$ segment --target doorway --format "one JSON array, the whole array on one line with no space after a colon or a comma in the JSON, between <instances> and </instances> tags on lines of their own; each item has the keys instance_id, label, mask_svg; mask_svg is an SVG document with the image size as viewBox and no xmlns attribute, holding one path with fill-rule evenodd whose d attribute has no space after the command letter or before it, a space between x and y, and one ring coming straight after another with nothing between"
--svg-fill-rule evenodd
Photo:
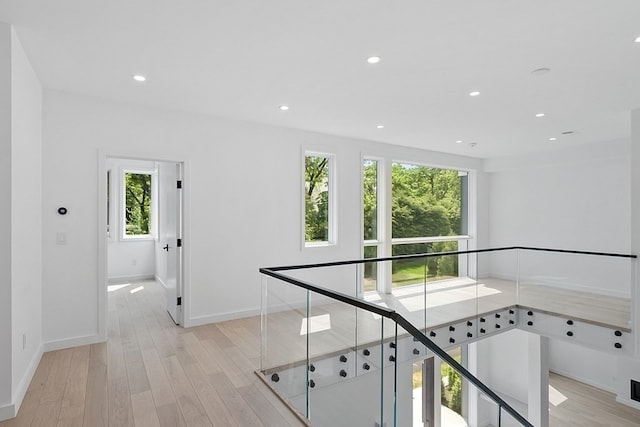
<instances>
[{"instance_id":1,"label":"doorway","mask_svg":"<svg viewBox=\"0 0 640 427\"><path fill-rule=\"evenodd\" d=\"M100 333L106 340L106 332L109 292L122 292L125 287L127 292L139 292L144 289L144 284L158 287L163 296L161 304L175 324L184 324L183 306L184 290L183 257L183 225L184 211L183 180L184 162L180 161L137 158L103 155L100 164L99 195L101 208L99 218L100 248L100 286L104 291L100 293L99 310L101 314L99 324Z\"/></svg>"}]
</instances>

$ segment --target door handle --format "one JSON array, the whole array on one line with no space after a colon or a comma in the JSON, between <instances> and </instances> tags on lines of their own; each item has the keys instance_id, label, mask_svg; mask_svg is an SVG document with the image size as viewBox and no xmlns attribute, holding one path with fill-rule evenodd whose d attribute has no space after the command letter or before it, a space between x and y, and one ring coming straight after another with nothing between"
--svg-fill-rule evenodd
<instances>
[{"instance_id":1,"label":"door handle","mask_svg":"<svg viewBox=\"0 0 640 427\"><path fill-rule=\"evenodd\" d=\"M163 251L164 250L168 252L169 250L169 245L167 244L163 247Z\"/></svg>"}]
</instances>

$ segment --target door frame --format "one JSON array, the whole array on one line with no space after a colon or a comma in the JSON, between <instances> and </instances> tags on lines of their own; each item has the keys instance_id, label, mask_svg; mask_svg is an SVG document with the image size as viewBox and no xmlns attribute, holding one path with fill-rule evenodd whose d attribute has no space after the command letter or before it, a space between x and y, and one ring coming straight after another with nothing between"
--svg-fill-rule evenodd
<instances>
[{"instance_id":1,"label":"door frame","mask_svg":"<svg viewBox=\"0 0 640 427\"><path fill-rule=\"evenodd\" d=\"M107 221L107 190L106 185L107 165L107 159L112 158L180 163L182 167L182 179L183 183L182 198L182 269L181 273L182 295L182 306L180 324L185 327L189 327L190 311L190 239L189 208L190 204L189 163L186 159L179 156L155 153L139 153L124 151L99 149L98 154L97 200L98 206L97 230L98 238L98 285L97 312L98 334L100 341L107 341L108 309L107 289L108 285L107 249L108 241L106 233Z\"/></svg>"}]
</instances>

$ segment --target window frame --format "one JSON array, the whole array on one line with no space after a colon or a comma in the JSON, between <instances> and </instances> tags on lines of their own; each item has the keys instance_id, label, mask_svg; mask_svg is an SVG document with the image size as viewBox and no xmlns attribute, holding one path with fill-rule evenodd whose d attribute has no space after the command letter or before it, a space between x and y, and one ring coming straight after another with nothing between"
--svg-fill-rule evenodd
<instances>
[{"instance_id":1,"label":"window frame","mask_svg":"<svg viewBox=\"0 0 640 427\"><path fill-rule=\"evenodd\" d=\"M361 257L365 260L365 250L369 247L376 247L376 259L387 256L385 251L386 233L386 198L385 159L377 156L371 156L362 154L360 164L360 213L361 223L360 227L361 239ZM364 177L365 161L369 161L376 162L376 239L364 240ZM376 266L376 291L379 291L380 285L386 275L386 263ZM367 291L364 288L364 277L365 271L363 264L360 276L359 295Z\"/></svg>"},{"instance_id":2,"label":"window frame","mask_svg":"<svg viewBox=\"0 0 640 427\"><path fill-rule=\"evenodd\" d=\"M337 245L337 216L336 155L332 153L312 150L303 149L301 154L301 188L300 192L301 196L301 234L302 248L309 248L328 247ZM328 169L327 184L328 198L327 241L306 241L306 157L322 157L328 159L327 168Z\"/></svg>"},{"instance_id":3,"label":"window frame","mask_svg":"<svg viewBox=\"0 0 640 427\"><path fill-rule=\"evenodd\" d=\"M365 247L377 246L378 258L392 256L394 245L457 241L459 251L473 249L477 217L476 198L475 194L477 177L476 171L468 168L438 165L414 161L406 161L393 158L362 154L360 163L361 171L360 191L361 239L361 253L363 260ZM461 212L461 216L466 219L466 234L462 235L442 236L428 236L404 238L393 238L392 222L393 194L393 175L392 170L394 164L402 164L437 169L453 170L467 175L466 190L463 201L465 212ZM378 225L377 240L364 240L364 164L366 160L378 161L377 208L378 212L377 227ZM389 293L393 290L391 266L383 263L377 271L377 292ZM460 262L459 265L458 276L468 275L467 264ZM473 268L474 260L470 260L469 268ZM361 277L361 282L364 282L364 268Z\"/></svg>"},{"instance_id":4,"label":"window frame","mask_svg":"<svg viewBox=\"0 0 640 427\"><path fill-rule=\"evenodd\" d=\"M158 199L157 169L134 168L122 167L119 174L120 180L120 205L119 209L120 219L120 231L119 236L121 241L132 241L157 240L158 236ZM149 214L149 234L129 235L126 232L126 174L134 174L149 175L151 178L151 196Z\"/></svg>"}]
</instances>

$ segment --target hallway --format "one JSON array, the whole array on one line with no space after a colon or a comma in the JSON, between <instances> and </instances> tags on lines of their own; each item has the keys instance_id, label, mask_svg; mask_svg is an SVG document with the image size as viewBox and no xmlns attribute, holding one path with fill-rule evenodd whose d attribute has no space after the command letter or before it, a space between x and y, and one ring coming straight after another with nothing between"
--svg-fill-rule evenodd
<instances>
[{"instance_id":1,"label":"hallway","mask_svg":"<svg viewBox=\"0 0 640 427\"><path fill-rule=\"evenodd\" d=\"M254 373L259 363L259 318L257 317L186 329L175 326L162 306L163 288L153 280L109 287L109 342L45 353L30 386L17 418L0 423L1 427L18 426L176 426L304 426L273 394Z\"/></svg>"}]
</instances>

